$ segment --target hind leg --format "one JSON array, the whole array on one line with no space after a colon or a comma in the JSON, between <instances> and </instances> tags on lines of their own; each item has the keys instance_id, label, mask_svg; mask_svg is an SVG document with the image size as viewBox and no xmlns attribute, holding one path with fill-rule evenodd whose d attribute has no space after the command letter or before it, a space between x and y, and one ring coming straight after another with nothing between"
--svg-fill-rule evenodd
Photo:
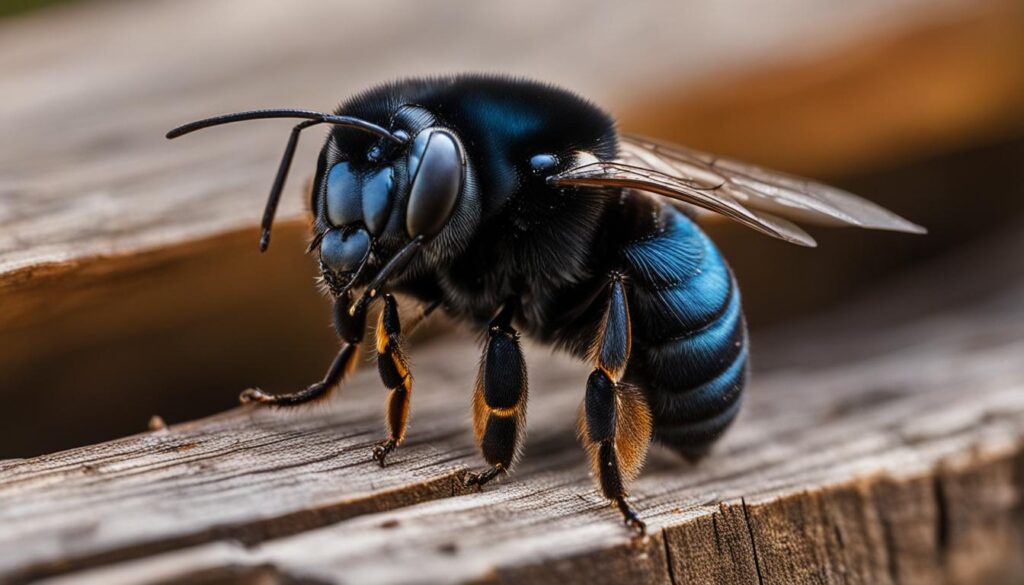
<instances>
[{"instance_id":1,"label":"hind leg","mask_svg":"<svg viewBox=\"0 0 1024 585\"><path fill-rule=\"evenodd\" d=\"M595 475L602 493L616 505L628 525L642 534L647 528L626 500L626 484L638 474L645 460L651 437L651 417L649 408L643 394L636 388L619 383L628 362L631 348L630 318L624 284L621 276L615 274L610 285L608 307L593 353L595 367L588 380L584 405L579 421L579 436L590 456Z\"/></svg>"}]
</instances>

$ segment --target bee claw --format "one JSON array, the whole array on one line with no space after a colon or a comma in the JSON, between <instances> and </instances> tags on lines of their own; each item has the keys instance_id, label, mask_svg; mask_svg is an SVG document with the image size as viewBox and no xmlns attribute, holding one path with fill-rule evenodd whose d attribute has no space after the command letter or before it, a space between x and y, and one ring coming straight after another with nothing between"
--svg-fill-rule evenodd
<instances>
[{"instance_id":1,"label":"bee claw","mask_svg":"<svg viewBox=\"0 0 1024 585\"><path fill-rule=\"evenodd\" d=\"M239 401L241 404L260 403L266 403L272 401L272 397L258 388L250 388L241 392L239 396Z\"/></svg>"},{"instance_id":2,"label":"bee claw","mask_svg":"<svg viewBox=\"0 0 1024 585\"><path fill-rule=\"evenodd\" d=\"M387 455L391 453L397 446L397 442L392 439L388 439L378 443L373 449L372 455L374 460L378 462L381 468L385 467Z\"/></svg>"},{"instance_id":3,"label":"bee claw","mask_svg":"<svg viewBox=\"0 0 1024 585\"><path fill-rule=\"evenodd\" d=\"M466 475L464 481L464 485L468 487L473 486L480 488L487 483L505 471L503 466L498 464L482 472L471 472Z\"/></svg>"},{"instance_id":4,"label":"bee claw","mask_svg":"<svg viewBox=\"0 0 1024 585\"><path fill-rule=\"evenodd\" d=\"M633 530L638 538L643 538L647 536L647 532L646 523L635 517L630 518L626 518L625 523L629 528Z\"/></svg>"},{"instance_id":5,"label":"bee claw","mask_svg":"<svg viewBox=\"0 0 1024 585\"><path fill-rule=\"evenodd\" d=\"M646 523L641 520L637 514L629 505L622 496L616 498L615 503L623 517L624 522L629 528L635 532L638 538L644 538L647 534Z\"/></svg>"}]
</instances>

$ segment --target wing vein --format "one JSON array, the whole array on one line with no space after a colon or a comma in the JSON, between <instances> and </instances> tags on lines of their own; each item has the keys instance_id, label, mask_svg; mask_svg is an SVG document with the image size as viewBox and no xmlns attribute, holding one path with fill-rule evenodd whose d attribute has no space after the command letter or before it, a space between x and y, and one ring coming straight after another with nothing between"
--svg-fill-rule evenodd
<instances>
[{"instance_id":1,"label":"wing vein","mask_svg":"<svg viewBox=\"0 0 1024 585\"><path fill-rule=\"evenodd\" d=\"M637 136L623 135L620 144L620 154L615 161L600 161L591 156L580 156L582 163L550 178L549 183L562 186L619 187L651 192L720 214L771 236L805 246L816 245L813 239L793 222L856 227L924 234L923 228L874 203L847 192L796 176L780 173L710 154Z\"/></svg>"}]
</instances>

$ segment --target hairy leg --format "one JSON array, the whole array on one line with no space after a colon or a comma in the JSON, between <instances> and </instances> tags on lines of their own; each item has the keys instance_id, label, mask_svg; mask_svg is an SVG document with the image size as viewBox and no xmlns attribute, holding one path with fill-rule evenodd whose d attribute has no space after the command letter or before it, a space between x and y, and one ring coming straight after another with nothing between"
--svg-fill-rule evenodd
<instances>
[{"instance_id":1,"label":"hairy leg","mask_svg":"<svg viewBox=\"0 0 1024 585\"><path fill-rule=\"evenodd\" d=\"M384 308L380 315L376 331L376 342L378 369L383 383L389 390L386 418L388 429L388 438L382 441L374 448L373 456L383 468L388 454L396 448L404 439L408 418L412 384L412 378L402 344L400 323L397 302L391 294L385 294L384 299Z\"/></svg>"},{"instance_id":2,"label":"hairy leg","mask_svg":"<svg viewBox=\"0 0 1024 585\"><path fill-rule=\"evenodd\" d=\"M488 337L476 383L473 402L473 417L475 434L484 458L491 467L481 472L469 475L466 482L472 485L483 485L500 474L507 473L518 458L524 435L526 423L525 419L528 390L526 367L517 333L512 327L511 320L517 304L508 301L489 325Z\"/></svg>"},{"instance_id":3,"label":"hairy leg","mask_svg":"<svg viewBox=\"0 0 1024 585\"><path fill-rule=\"evenodd\" d=\"M647 528L626 500L626 484L638 474L645 460L651 437L651 415L644 396L638 389L619 383L628 362L631 348L630 320L625 288L622 278L614 275L609 288L608 309L592 354L595 366L588 380L584 405L579 421L579 435L590 457L596 479L603 494L614 503L629 526L642 534Z\"/></svg>"}]
</instances>

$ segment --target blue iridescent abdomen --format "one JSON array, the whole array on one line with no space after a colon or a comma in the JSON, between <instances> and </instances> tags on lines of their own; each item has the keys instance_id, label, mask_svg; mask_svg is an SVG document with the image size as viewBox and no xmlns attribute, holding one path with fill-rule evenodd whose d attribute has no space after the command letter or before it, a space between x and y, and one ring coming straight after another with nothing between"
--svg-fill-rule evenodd
<instances>
[{"instance_id":1,"label":"blue iridescent abdomen","mask_svg":"<svg viewBox=\"0 0 1024 585\"><path fill-rule=\"evenodd\" d=\"M748 357L746 327L737 286L731 271L713 243L692 220L668 205L661 207L663 229L625 245L622 254L630 279L629 291L634 340L632 362L626 379L646 390L654 418L656 439L688 456L701 456L737 415L746 378Z\"/></svg>"}]
</instances>

